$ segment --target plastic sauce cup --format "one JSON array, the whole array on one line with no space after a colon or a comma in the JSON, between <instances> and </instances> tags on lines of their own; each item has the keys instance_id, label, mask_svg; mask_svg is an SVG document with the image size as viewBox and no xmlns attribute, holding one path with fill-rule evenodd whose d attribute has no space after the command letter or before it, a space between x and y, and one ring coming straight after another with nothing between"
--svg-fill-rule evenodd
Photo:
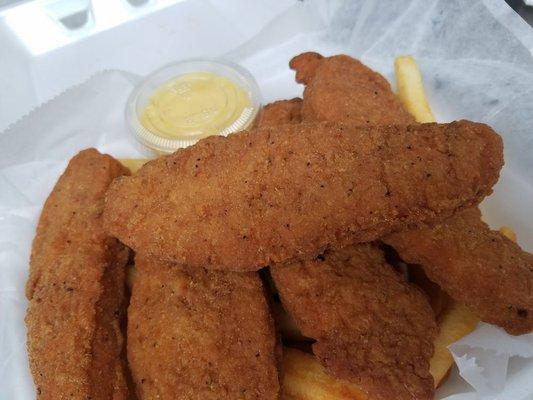
<instances>
[{"instance_id":1,"label":"plastic sauce cup","mask_svg":"<svg viewBox=\"0 0 533 400\"><path fill-rule=\"evenodd\" d=\"M132 92L128 99L125 112L126 122L135 139L157 154L169 154L180 148L190 146L202 138L213 135L225 135L246 129L252 125L261 107L261 100L258 86L252 75L242 67L226 61L211 59L194 59L165 66L146 77Z\"/></svg>"}]
</instances>

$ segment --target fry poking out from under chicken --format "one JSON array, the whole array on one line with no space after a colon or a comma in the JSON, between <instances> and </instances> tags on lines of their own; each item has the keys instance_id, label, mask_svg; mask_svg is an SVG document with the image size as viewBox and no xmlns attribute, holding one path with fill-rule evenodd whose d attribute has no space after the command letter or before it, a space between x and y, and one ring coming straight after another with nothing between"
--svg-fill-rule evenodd
<instances>
[{"instance_id":1,"label":"fry poking out from under chicken","mask_svg":"<svg viewBox=\"0 0 533 400\"><path fill-rule=\"evenodd\" d=\"M128 393L121 356L123 340L120 324L124 311L125 266L130 252L115 239L108 236L103 230L102 219L105 192L112 180L116 177L127 174L127 170L109 156L100 154L94 148L81 152L72 159L44 205L33 244L30 266L30 275L26 289L29 305L26 320L28 331L28 349L30 364L37 391L37 398L41 400L73 399L114 400L128 399Z\"/></svg>"},{"instance_id":2,"label":"fry poking out from under chicken","mask_svg":"<svg viewBox=\"0 0 533 400\"><path fill-rule=\"evenodd\" d=\"M502 139L486 125L462 121L443 125L429 124L406 127L360 127L325 123L295 124L263 128L223 137L207 138L188 148L147 163L133 176L115 180L108 192L104 217L107 231L138 252L165 260L196 267L237 271L256 270L269 264L311 258L327 249L341 248L352 243L371 241L407 225L443 219L462 209L476 204L491 192L502 164Z\"/></svg>"},{"instance_id":3,"label":"fry poking out from under chicken","mask_svg":"<svg viewBox=\"0 0 533 400\"><path fill-rule=\"evenodd\" d=\"M328 252L314 260L270 267L271 273L283 303L304 335L314 339L313 352L332 375L357 383L373 399L432 399L433 381L429 371L429 360L433 353L433 342L436 332L436 325L433 312L423 293L417 288L409 284L385 261L382 251L373 244L361 244L332 252Z\"/></svg>"},{"instance_id":4,"label":"fry poking out from under chicken","mask_svg":"<svg viewBox=\"0 0 533 400\"><path fill-rule=\"evenodd\" d=\"M235 400L278 400L280 392L277 367L279 361L276 335L261 281L257 273L240 273L221 271L210 271L200 268L190 268L168 263L162 263L137 255L136 264L137 271L128 312L128 359L139 399L214 400L222 399Z\"/></svg>"}]
</instances>

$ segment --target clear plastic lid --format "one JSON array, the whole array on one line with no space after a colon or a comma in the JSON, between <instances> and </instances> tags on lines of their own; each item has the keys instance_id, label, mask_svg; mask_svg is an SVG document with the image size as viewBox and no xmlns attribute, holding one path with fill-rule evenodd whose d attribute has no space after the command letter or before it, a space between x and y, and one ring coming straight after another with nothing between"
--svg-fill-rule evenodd
<instances>
[{"instance_id":1,"label":"clear plastic lid","mask_svg":"<svg viewBox=\"0 0 533 400\"><path fill-rule=\"evenodd\" d=\"M196 143L199 139L212 135L226 135L248 128L254 121L261 107L260 91L254 77L243 68L227 61L215 59L194 59L168 65L147 76L132 92L128 99L125 112L126 122L135 138L142 144L159 154L167 154Z\"/></svg>"}]
</instances>

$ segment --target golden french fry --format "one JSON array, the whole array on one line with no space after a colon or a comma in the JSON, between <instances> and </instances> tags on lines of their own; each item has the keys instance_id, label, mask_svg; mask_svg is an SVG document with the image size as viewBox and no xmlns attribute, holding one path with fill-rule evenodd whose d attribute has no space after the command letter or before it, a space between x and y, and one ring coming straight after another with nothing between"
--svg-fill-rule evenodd
<instances>
[{"instance_id":1,"label":"golden french fry","mask_svg":"<svg viewBox=\"0 0 533 400\"><path fill-rule=\"evenodd\" d=\"M395 59L395 70L398 92L398 96L405 109L414 117L417 122L425 123L426 122L435 122L435 118L428 103L420 71L413 57L409 56L402 56Z\"/></svg>"},{"instance_id":2,"label":"golden french fry","mask_svg":"<svg viewBox=\"0 0 533 400\"><path fill-rule=\"evenodd\" d=\"M283 365L283 400L368 400L367 395L356 385L347 381L334 378L327 374L325 370L320 363L316 360L314 356L292 348L284 348Z\"/></svg>"},{"instance_id":3,"label":"golden french fry","mask_svg":"<svg viewBox=\"0 0 533 400\"><path fill-rule=\"evenodd\" d=\"M434 342L434 354L430 362L430 372L434 379L436 388L443 382L454 362L453 358L448 348L449 345L470 333L474 330L480 319L463 305L453 301L442 314L438 322L439 328L439 332Z\"/></svg>"},{"instance_id":4,"label":"golden french fry","mask_svg":"<svg viewBox=\"0 0 533 400\"><path fill-rule=\"evenodd\" d=\"M151 160L148 159L119 159L120 164L121 163L131 171L131 173L134 173L147 162Z\"/></svg>"},{"instance_id":5,"label":"golden french fry","mask_svg":"<svg viewBox=\"0 0 533 400\"><path fill-rule=\"evenodd\" d=\"M509 239L515 242L517 241L517 236L513 229L507 226L502 226L499 230L500 233L505 236Z\"/></svg>"}]
</instances>

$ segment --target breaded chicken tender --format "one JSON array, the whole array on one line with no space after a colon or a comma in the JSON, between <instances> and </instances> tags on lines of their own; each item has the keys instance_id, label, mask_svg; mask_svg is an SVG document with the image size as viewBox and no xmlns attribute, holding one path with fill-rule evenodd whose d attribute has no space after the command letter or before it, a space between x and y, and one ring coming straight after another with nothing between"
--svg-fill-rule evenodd
<instances>
[{"instance_id":1,"label":"breaded chicken tender","mask_svg":"<svg viewBox=\"0 0 533 400\"><path fill-rule=\"evenodd\" d=\"M280 389L277 367L279 350L274 327L260 278L257 273L239 273L192 268L156 261L137 255L136 260L137 271L128 312L128 359L139 400L152 399L170 400L267 399L279 399Z\"/></svg>"},{"instance_id":2,"label":"breaded chicken tender","mask_svg":"<svg viewBox=\"0 0 533 400\"><path fill-rule=\"evenodd\" d=\"M37 398L41 400L75 399L110 400L128 399L122 358L123 340L120 325L124 312L124 293L125 267L130 251L103 231L102 220L105 193L113 178L129 173L124 167L110 156L100 154L94 148L81 152L72 159L44 205L33 244L30 265L30 275L26 288L29 305L26 318L28 332L27 343L30 365L37 391Z\"/></svg>"},{"instance_id":3,"label":"breaded chicken tender","mask_svg":"<svg viewBox=\"0 0 533 400\"><path fill-rule=\"evenodd\" d=\"M138 252L193 267L241 271L258 269L269 264L313 257L327 249L341 248L352 243L371 241L407 225L443 219L462 209L476 204L489 193L498 176L502 163L502 140L489 126L465 121L448 124L426 124L407 127L364 127L335 125L330 123L292 124L249 131L225 137L209 137L190 147L148 163L133 176L116 179L108 191L104 216L107 232Z\"/></svg>"},{"instance_id":4,"label":"breaded chicken tender","mask_svg":"<svg viewBox=\"0 0 533 400\"><path fill-rule=\"evenodd\" d=\"M484 321L498 325L506 329L510 334L523 334L533 331L533 255L524 251L514 242L497 232L491 230L481 219L481 214L477 208L471 208L430 228L403 231L383 238L384 242L395 248L403 259L411 263L421 264L429 278L438 284L455 299L466 305Z\"/></svg>"},{"instance_id":5,"label":"breaded chicken tender","mask_svg":"<svg viewBox=\"0 0 533 400\"><path fill-rule=\"evenodd\" d=\"M431 399L433 394L433 380L429 372L429 361L433 353L433 342L437 328L432 310L423 293L416 287L407 283L385 260L381 249L372 244L358 244L344 249L326 253L314 260L272 266L270 270L284 306L293 317L303 334L316 340L312 350L328 372L339 378L350 380L366 391L371 399Z\"/></svg>"},{"instance_id":6,"label":"breaded chicken tender","mask_svg":"<svg viewBox=\"0 0 533 400\"><path fill-rule=\"evenodd\" d=\"M290 100L281 100L270 103L264 106L260 116L258 126L262 127L265 126L269 126L280 125L290 123L301 123L301 112L302 98L294 98Z\"/></svg>"},{"instance_id":7,"label":"breaded chicken tender","mask_svg":"<svg viewBox=\"0 0 533 400\"><path fill-rule=\"evenodd\" d=\"M290 67L296 71L296 80L306 85L304 93L301 113L303 121L327 121L349 123L364 125L410 124L415 122L414 118L403 109L401 104L392 91L388 82L383 76L367 67L359 61L346 55L338 55L325 58L316 53L303 53L293 58L290 63Z\"/></svg>"}]
</instances>

